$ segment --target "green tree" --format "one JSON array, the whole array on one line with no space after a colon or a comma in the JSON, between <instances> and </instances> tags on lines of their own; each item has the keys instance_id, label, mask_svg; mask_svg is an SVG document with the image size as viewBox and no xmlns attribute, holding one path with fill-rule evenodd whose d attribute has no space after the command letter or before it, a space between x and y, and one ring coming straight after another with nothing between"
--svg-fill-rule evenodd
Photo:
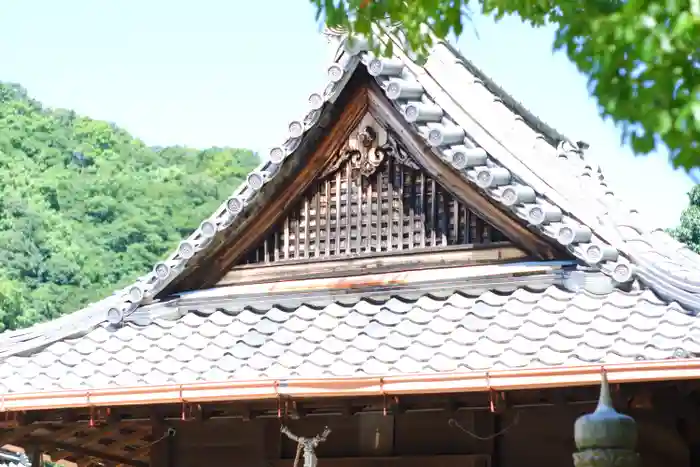
<instances>
[{"instance_id":1,"label":"green tree","mask_svg":"<svg viewBox=\"0 0 700 467\"><path fill-rule=\"evenodd\" d=\"M556 30L552 48L564 51L580 71L588 77L590 93L597 99L601 116L609 117L621 127L623 140L631 145L637 154L647 154L662 146L668 148L673 164L689 170L700 165L700 0L647 1L635 0L482 0L473 4L484 14L492 14L498 19L511 14L536 27L551 24ZM311 0L328 25L368 36L372 25L388 20L401 23L408 44L415 52L424 53L432 45L433 37L444 39L452 33L459 36L469 18L468 2L461 0ZM389 52L385 46L379 44L374 46L377 52ZM432 35L421 25L429 25Z\"/></svg>"},{"instance_id":2,"label":"green tree","mask_svg":"<svg viewBox=\"0 0 700 467\"><path fill-rule=\"evenodd\" d=\"M689 206L682 212L679 226L669 231L670 234L679 241L685 244L696 253L700 253L700 185L696 185L688 194L689 198Z\"/></svg>"},{"instance_id":3,"label":"green tree","mask_svg":"<svg viewBox=\"0 0 700 467\"><path fill-rule=\"evenodd\" d=\"M76 310L90 302L103 298L146 272L170 251L224 200L259 162L257 156L249 150L226 148L194 149L182 147L150 148L113 124L82 117L70 111L46 109L17 84L0 83L0 246L0 331L26 326Z\"/></svg>"}]
</instances>

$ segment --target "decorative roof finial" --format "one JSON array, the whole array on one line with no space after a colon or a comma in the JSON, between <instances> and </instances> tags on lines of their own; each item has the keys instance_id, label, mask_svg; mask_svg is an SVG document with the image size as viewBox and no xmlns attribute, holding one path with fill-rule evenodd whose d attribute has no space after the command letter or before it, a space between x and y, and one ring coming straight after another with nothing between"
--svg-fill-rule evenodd
<instances>
[{"instance_id":1,"label":"decorative roof finial","mask_svg":"<svg viewBox=\"0 0 700 467\"><path fill-rule=\"evenodd\" d=\"M577 451L573 456L575 467L636 467L639 463L639 457L635 450L637 439L637 433L636 422L630 417L615 411L605 370L603 368L601 378L601 386L597 409L592 413L581 416L576 421L574 429L574 435Z\"/></svg>"}]
</instances>

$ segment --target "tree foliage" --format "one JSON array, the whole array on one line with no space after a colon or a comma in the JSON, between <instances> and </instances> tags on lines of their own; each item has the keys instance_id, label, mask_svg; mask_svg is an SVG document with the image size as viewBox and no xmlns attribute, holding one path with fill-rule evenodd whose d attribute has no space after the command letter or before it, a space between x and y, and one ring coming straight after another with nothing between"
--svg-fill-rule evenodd
<instances>
[{"instance_id":1,"label":"tree foliage","mask_svg":"<svg viewBox=\"0 0 700 467\"><path fill-rule=\"evenodd\" d=\"M553 46L555 50L563 50L580 71L588 77L590 91L597 100L601 115L612 118L622 129L623 141L629 143L638 154L647 154L661 146L667 147L674 165L690 169L700 165L700 0L643 1L639 0L481 0L475 3L483 14L492 14L498 19L513 13L534 26L553 25L556 30ZM460 35L469 16L466 0L310 0L329 26L342 27L353 33L368 35L372 25L382 21L400 22L408 44L415 51L424 53L432 44L432 37L422 25L428 25L438 39L443 39L452 33ZM379 51L387 52L386 48L379 46Z\"/></svg>"},{"instance_id":2,"label":"tree foliage","mask_svg":"<svg viewBox=\"0 0 700 467\"><path fill-rule=\"evenodd\" d=\"M689 198L689 206L682 212L679 226L670 230L670 234L679 241L685 244L696 253L700 254L700 185L696 185L688 194Z\"/></svg>"},{"instance_id":3,"label":"tree foliage","mask_svg":"<svg viewBox=\"0 0 700 467\"><path fill-rule=\"evenodd\" d=\"M70 111L45 109L17 85L0 83L0 246L0 330L22 327L78 309L87 303L104 297L146 272L215 209L258 162L256 155L246 149L214 148L201 151L182 147L150 148L113 124L79 116Z\"/></svg>"}]
</instances>

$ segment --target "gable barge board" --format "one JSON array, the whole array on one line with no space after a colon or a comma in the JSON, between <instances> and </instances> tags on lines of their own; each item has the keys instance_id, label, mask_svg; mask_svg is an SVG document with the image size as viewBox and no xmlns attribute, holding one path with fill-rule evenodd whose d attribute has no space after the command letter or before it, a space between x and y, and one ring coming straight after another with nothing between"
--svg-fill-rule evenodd
<instances>
[{"instance_id":1,"label":"gable barge board","mask_svg":"<svg viewBox=\"0 0 700 467\"><path fill-rule=\"evenodd\" d=\"M499 208L469 183L451 167L444 163L412 128L408 124L405 120L387 100L378 84L374 80L370 83L368 91L369 109L381 123L395 132L400 140L418 161L427 173L438 181L452 194L458 198L463 200L486 221L499 230L512 241L536 257L545 260L569 258L570 256L562 246L552 241L545 240L539 235L523 226L513 218Z\"/></svg>"},{"instance_id":2,"label":"gable barge board","mask_svg":"<svg viewBox=\"0 0 700 467\"><path fill-rule=\"evenodd\" d=\"M283 170L289 171L288 175L275 177L274 183L267 184L254 203L256 208L243 211L246 218L217 245L208 249L208 254L189 265L182 275L162 290L157 296L163 297L179 292L213 287L238 260L254 245L260 242L266 233L292 206L298 194L304 192L331 161L330 155L340 150L365 113L368 105L366 83L368 79L364 70L358 69L348 83L337 101L321 118L321 122L305 135L300 147L294 152L294 160L285 162Z\"/></svg>"}]
</instances>

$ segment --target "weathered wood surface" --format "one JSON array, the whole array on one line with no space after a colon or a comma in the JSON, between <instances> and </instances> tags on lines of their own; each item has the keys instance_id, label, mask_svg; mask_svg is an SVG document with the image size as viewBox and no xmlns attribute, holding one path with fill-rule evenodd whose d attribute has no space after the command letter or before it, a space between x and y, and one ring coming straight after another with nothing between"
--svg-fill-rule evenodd
<instances>
[{"instance_id":1,"label":"weathered wood surface","mask_svg":"<svg viewBox=\"0 0 700 467\"><path fill-rule=\"evenodd\" d=\"M422 170L411 155L389 134L384 136L380 147L366 149L379 154L372 159L374 164L363 165L362 154L355 149L358 135L354 132L347 147L332 156L332 170L319 178L297 200L287 216L251 251L246 254L243 262L249 264L279 263L300 260L311 262L329 258L366 256L395 252L406 252L458 245L482 245L506 240L505 236L486 222L465 203L451 194L435 179ZM376 135L384 131L368 113L356 131L362 135ZM366 144L378 144L374 138Z\"/></svg>"},{"instance_id":2,"label":"weathered wood surface","mask_svg":"<svg viewBox=\"0 0 700 467\"><path fill-rule=\"evenodd\" d=\"M243 255L262 239L266 232L275 225L290 208L300 192L304 192L331 161L329 155L337 153L345 143L349 134L353 131L367 110L367 88L350 83L336 105L343 110L331 128L327 129L311 154L306 155L298 172L287 180L279 192L270 197L266 206L258 213L250 217L242 224L217 248L211 248L212 252L185 276L172 284L165 290L165 294L175 290L192 290L211 287L217 283L231 267L242 259Z\"/></svg>"},{"instance_id":3,"label":"weathered wood surface","mask_svg":"<svg viewBox=\"0 0 700 467\"><path fill-rule=\"evenodd\" d=\"M415 270L499 263L517 260L523 260L529 257L526 252L505 242L479 246L453 247L437 248L429 251L417 250L407 253L402 251L389 253L378 254L369 258L346 259L342 258L329 258L319 260L312 265L303 260L284 264L271 263L266 265L251 264L235 267L226 274L216 286L239 285L289 279L293 278L297 280L330 277L342 277L367 273L377 274L405 270Z\"/></svg>"}]
</instances>

